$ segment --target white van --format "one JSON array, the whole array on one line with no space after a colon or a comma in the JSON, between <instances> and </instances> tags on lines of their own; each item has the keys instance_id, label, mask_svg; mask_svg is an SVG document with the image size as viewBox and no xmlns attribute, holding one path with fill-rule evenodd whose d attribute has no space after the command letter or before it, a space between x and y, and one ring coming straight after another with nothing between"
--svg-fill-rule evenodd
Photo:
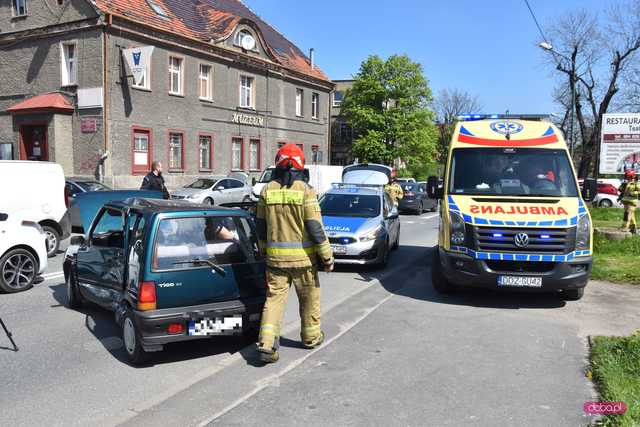
<instances>
[{"instance_id":1,"label":"white van","mask_svg":"<svg viewBox=\"0 0 640 427\"><path fill-rule=\"evenodd\" d=\"M307 181L316 191L319 197L331 188L333 184L341 182L343 170L343 166L317 165L305 165L305 173ZM258 180L254 180L253 184L252 195L254 200L258 199L264 186L273 179L273 173L275 170L275 166L271 166L265 169Z\"/></svg>"},{"instance_id":2,"label":"white van","mask_svg":"<svg viewBox=\"0 0 640 427\"><path fill-rule=\"evenodd\" d=\"M50 258L57 253L61 241L70 236L70 224L68 212L68 198L65 192L65 179L63 169L59 164L48 162L22 161L0 161L0 211L10 216L14 215L19 216L25 220L38 223L43 229L47 237L47 253Z\"/></svg>"}]
</instances>

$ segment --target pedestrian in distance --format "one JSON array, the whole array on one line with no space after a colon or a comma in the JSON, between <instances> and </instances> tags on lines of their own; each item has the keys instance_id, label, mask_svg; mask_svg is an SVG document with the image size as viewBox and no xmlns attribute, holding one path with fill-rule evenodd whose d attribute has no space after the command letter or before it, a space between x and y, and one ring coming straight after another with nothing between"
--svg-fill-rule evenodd
<instances>
[{"instance_id":1,"label":"pedestrian in distance","mask_svg":"<svg viewBox=\"0 0 640 427\"><path fill-rule=\"evenodd\" d=\"M330 244L325 233L316 191L304 181L304 154L300 148L293 144L287 144L278 151L276 158L275 178L263 188L257 206L256 222L260 251L266 256L267 296L263 311L257 348L261 361L265 363L277 362L279 358L279 341L281 334L280 330L290 286L294 286L299 300L301 323L301 339L304 347L310 349L317 347L324 341L325 335L321 328L320 315L320 286L317 271L318 262L327 273L333 270L334 260Z\"/></svg>"},{"instance_id":2,"label":"pedestrian in distance","mask_svg":"<svg viewBox=\"0 0 640 427\"><path fill-rule=\"evenodd\" d=\"M393 177L390 183L386 185L384 189L385 191L393 201L395 207L399 207L399 202L404 196L403 188L399 185L396 177Z\"/></svg>"},{"instance_id":3,"label":"pedestrian in distance","mask_svg":"<svg viewBox=\"0 0 640 427\"><path fill-rule=\"evenodd\" d=\"M638 184L638 176L634 170L630 169L625 172L626 185L623 184L620 189L622 194L622 202L624 206L624 213L622 231L629 231L633 234L636 234L637 230L637 226L635 218L635 211L638 205L638 200L640 197L640 184Z\"/></svg>"},{"instance_id":4,"label":"pedestrian in distance","mask_svg":"<svg viewBox=\"0 0 640 427\"><path fill-rule=\"evenodd\" d=\"M169 199L170 197L169 193L165 185L164 179L162 175L162 162L155 160L152 164L152 169L143 179L140 189L145 190L163 192L163 199Z\"/></svg>"}]
</instances>

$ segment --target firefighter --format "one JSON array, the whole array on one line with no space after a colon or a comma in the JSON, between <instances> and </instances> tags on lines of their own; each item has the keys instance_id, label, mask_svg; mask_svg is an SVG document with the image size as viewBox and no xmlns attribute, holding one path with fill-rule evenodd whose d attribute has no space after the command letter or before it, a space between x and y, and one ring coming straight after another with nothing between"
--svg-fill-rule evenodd
<instances>
[{"instance_id":1,"label":"firefighter","mask_svg":"<svg viewBox=\"0 0 640 427\"><path fill-rule=\"evenodd\" d=\"M303 346L309 349L319 346L325 339L320 323L320 287L316 268L318 261L327 272L332 271L334 260L330 244L325 234L316 192L304 180L304 155L301 149L293 144L287 144L278 151L276 158L275 179L265 186L261 193L257 208L256 220L260 251L266 256L267 272L267 298L263 311L258 346L259 358L265 363L272 363L278 360L280 329L290 286L294 286L299 299L301 323L301 337Z\"/></svg>"},{"instance_id":2,"label":"firefighter","mask_svg":"<svg viewBox=\"0 0 640 427\"><path fill-rule=\"evenodd\" d=\"M393 201L395 207L398 207L400 200L404 198L404 193L402 187L398 183L396 178L394 177L391 182L385 186L385 191Z\"/></svg>"},{"instance_id":3,"label":"firefighter","mask_svg":"<svg viewBox=\"0 0 640 427\"><path fill-rule=\"evenodd\" d=\"M638 204L638 200L640 196L640 184L638 184L638 178L634 170L626 170L625 175L626 183L622 197L622 202L624 206L624 216L622 230L625 231L629 231L634 234L637 232L637 227L635 217L635 210Z\"/></svg>"}]
</instances>

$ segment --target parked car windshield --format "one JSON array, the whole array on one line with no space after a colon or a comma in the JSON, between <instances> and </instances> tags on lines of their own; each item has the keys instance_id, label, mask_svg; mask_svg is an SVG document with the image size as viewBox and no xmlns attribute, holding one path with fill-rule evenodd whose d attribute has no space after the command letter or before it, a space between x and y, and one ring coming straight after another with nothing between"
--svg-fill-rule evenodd
<instances>
[{"instance_id":1,"label":"parked car windshield","mask_svg":"<svg viewBox=\"0 0 640 427\"><path fill-rule=\"evenodd\" d=\"M320 204L322 215L329 216L356 217L361 217L372 218L380 215L381 203L380 196L368 195L327 194L321 199Z\"/></svg>"},{"instance_id":2,"label":"parked car windshield","mask_svg":"<svg viewBox=\"0 0 640 427\"><path fill-rule=\"evenodd\" d=\"M76 181L75 184L87 192L94 191L109 191L112 189L111 188L101 183L92 181Z\"/></svg>"},{"instance_id":3,"label":"parked car windshield","mask_svg":"<svg viewBox=\"0 0 640 427\"><path fill-rule=\"evenodd\" d=\"M270 183L273 178L273 176L274 168L270 168L265 170L260 178L259 182L262 183Z\"/></svg>"},{"instance_id":4,"label":"parked car windshield","mask_svg":"<svg viewBox=\"0 0 640 427\"><path fill-rule=\"evenodd\" d=\"M578 191L573 173L567 153L563 150L527 148L465 148L453 150L449 180L449 194L458 195L501 195L524 196L578 197Z\"/></svg>"},{"instance_id":5,"label":"parked car windshield","mask_svg":"<svg viewBox=\"0 0 640 427\"><path fill-rule=\"evenodd\" d=\"M215 181L210 179L199 179L192 183L184 187L186 188L199 189L207 189L212 187L215 183Z\"/></svg>"},{"instance_id":6,"label":"parked car windshield","mask_svg":"<svg viewBox=\"0 0 640 427\"><path fill-rule=\"evenodd\" d=\"M158 227L155 243L153 265L154 270L168 270L198 268L202 268L204 264L193 262L200 260L208 260L220 265L254 262L258 256L257 241L253 230L246 218L235 216L216 216L210 217L173 218L162 220Z\"/></svg>"}]
</instances>

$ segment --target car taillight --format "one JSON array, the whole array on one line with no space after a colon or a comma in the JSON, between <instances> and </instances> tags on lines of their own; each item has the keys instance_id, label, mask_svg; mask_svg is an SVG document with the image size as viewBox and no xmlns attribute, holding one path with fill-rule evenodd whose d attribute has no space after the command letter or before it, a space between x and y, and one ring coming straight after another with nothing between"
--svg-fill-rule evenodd
<instances>
[{"instance_id":1,"label":"car taillight","mask_svg":"<svg viewBox=\"0 0 640 427\"><path fill-rule=\"evenodd\" d=\"M167 332L170 334L179 334L183 333L184 329L184 328L183 324L179 323L173 323L168 325Z\"/></svg>"},{"instance_id":2,"label":"car taillight","mask_svg":"<svg viewBox=\"0 0 640 427\"><path fill-rule=\"evenodd\" d=\"M65 184L64 191L64 200L66 208L69 208L69 191L67 186Z\"/></svg>"},{"instance_id":3,"label":"car taillight","mask_svg":"<svg viewBox=\"0 0 640 427\"><path fill-rule=\"evenodd\" d=\"M407 192L406 191L405 196L410 197L414 197L415 195L415 193L413 192Z\"/></svg>"},{"instance_id":4,"label":"car taillight","mask_svg":"<svg viewBox=\"0 0 640 427\"><path fill-rule=\"evenodd\" d=\"M155 282L144 282L140 283L138 299L138 310L143 311L151 310L155 310L157 305L156 292L156 287Z\"/></svg>"},{"instance_id":5,"label":"car taillight","mask_svg":"<svg viewBox=\"0 0 640 427\"><path fill-rule=\"evenodd\" d=\"M606 186L604 186L599 189L599 192L616 196L618 195L618 191L614 186L610 185Z\"/></svg>"}]
</instances>

